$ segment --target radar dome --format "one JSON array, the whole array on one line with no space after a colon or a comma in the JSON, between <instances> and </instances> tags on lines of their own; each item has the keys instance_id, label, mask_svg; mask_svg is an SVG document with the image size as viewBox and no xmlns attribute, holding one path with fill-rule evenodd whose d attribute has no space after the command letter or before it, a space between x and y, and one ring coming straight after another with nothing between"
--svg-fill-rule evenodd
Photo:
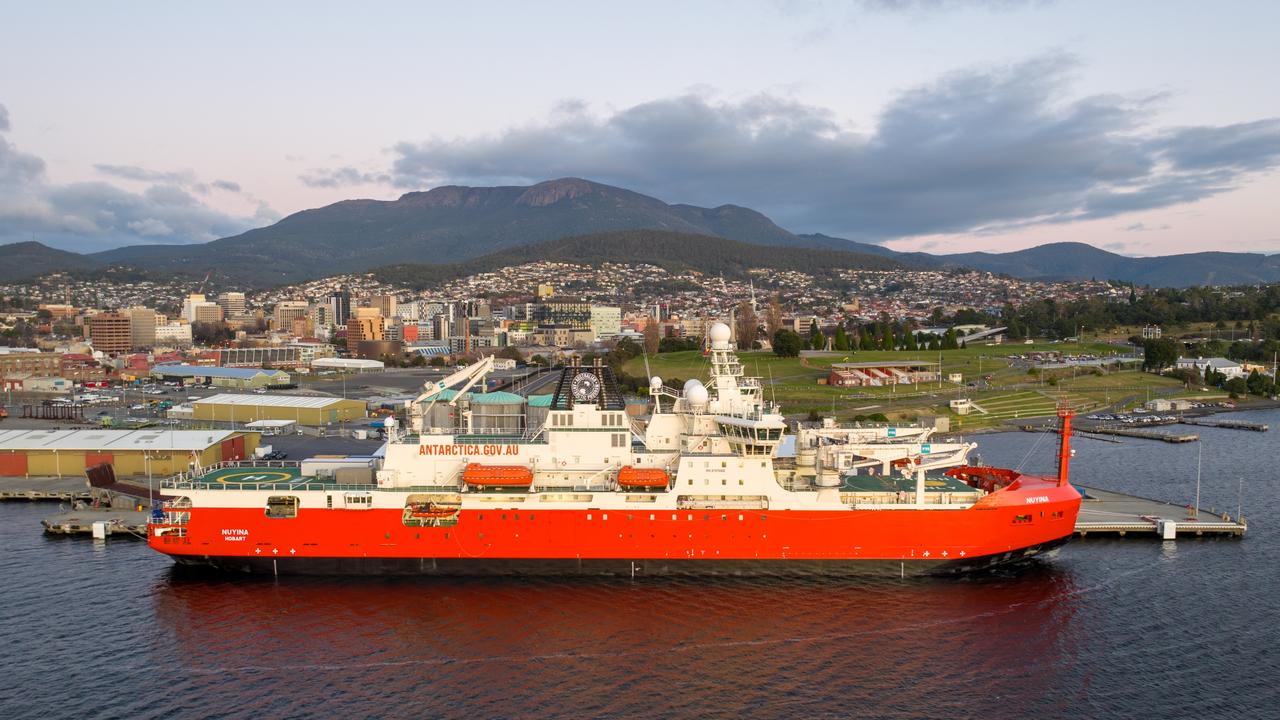
<instances>
[{"instance_id":1,"label":"radar dome","mask_svg":"<svg viewBox=\"0 0 1280 720\"><path fill-rule=\"evenodd\" d=\"M685 398L688 403L695 406L704 405L707 403L709 396L707 388L700 383L695 386L687 388L685 394Z\"/></svg>"},{"instance_id":2,"label":"radar dome","mask_svg":"<svg viewBox=\"0 0 1280 720\"><path fill-rule=\"evenodd\" d=\"M688 380L684 383L683 390L686 394L694 387L701 387L703 386L700 380L693 378Z\"/></svg>"},{"instance_id":3,"label":"radar dome","mask_svg":"<svg viewBox=\"0 0 1280 720\"><path fill-rule=\"evenodd\" d=\"M651 388L656 389L661 388L663 383L662 379L658 376L653 376L650 380L650 384Z\"/></svg>"},{"instance_id":4,"label":"radar dome","mask_svg":"<svg viewBox=\"0 0 1280 720\"><path fill-rule=\"evenodd\" d=\"M732 333L728 325L721 322L716 322L710 328L708 332L708 338L714 344L728 343L731 337Z\"/></svg>"}]
</instances>

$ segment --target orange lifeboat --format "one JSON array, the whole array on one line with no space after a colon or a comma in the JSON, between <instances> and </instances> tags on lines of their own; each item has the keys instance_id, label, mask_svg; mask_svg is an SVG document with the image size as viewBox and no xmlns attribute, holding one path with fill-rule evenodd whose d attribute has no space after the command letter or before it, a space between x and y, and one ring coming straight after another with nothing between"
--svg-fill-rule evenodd
<instances>
[{"instance_id":1,"label":"orange lifeboat","mask_svg":"<svg viewBox=\"0 0 1280 720\"><path fill-rule=\"evenodd\" d=\"M460 507L456 505L448 505L438 504L431 502L417 503L410 506L411 510L411 516L417 518L426 518L433 519L448 518L458 514Z\"/></svg>"},{"instance_id":2,"label":"orange lifeboat","mask_svg":"<svg viewBox=\"0 0 1280 720\"><path fill-rule=\"evenodd\" d=\"M619 471L617 481L620 487L624 489L655 489L668 487L670 480L669 474L664 470L657 468L638 468L631 466L624 466Z\"/></svg>"},{"instance_id":3,"label":"orange lifeboat","mask_svg":"<svg viewBox=\"0 0 1280 720\"><path fill-rule=\"evenodd\" d=\"M463 481L468 485L479 488L487 488L530 487L533 481L533 471L526 466L485 465L472 463L467 465L463 472Z\"/></svg>"}]
</instances>

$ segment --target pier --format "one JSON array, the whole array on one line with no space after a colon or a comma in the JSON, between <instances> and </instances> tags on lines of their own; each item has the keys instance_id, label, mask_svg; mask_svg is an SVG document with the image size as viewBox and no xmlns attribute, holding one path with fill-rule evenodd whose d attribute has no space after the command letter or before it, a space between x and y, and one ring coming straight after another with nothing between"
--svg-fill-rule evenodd
<instances>
[{"instance_id":1,"label":"pier","mask_svg":"<svg viewBox=\"0 0 1280 720\"><path fill-rule=\"evenodd\" d=\"M149 512L143 511L87 507L58 513L46 518L41 521L46 533L61 535L90 535L95 538L100 539L120 535L142 539L146 537Z\"/></svg>"},{"instance_id":2,"label":"pier","mask_svg":"<svg viewBox=\"0 0 1280 720\"><path fill-rule=\"evenodd\" d=\"M1268 425L1260 423L1255 423L1233 420L1211 420L1192 418L1181 418L1181 424L1216 428L1246 430L1261 432L1265 432L1269 430Z\"/></svg>"},{"instance_id":3,"label":"pier","mask_svg":"<svg viewBox=\"0 0 1280 720\"><path fill-rule=\"evenodd\" d=\"M1090 433L1161 441L1171 443L1180 443L1195 442L1199 440L1199 436L1195 434L1177 434L1138 429L1110 427L1106 426L1096 426L1086 430Z\"/></svg>"},{"instance_id":4,"label":"pier","mask_svg":"<svg viewBox=\"0 0 1280 720\"><path fill-rule=\"evenodd\" d=\"M83 477L68 477L63 478L53 477L35 477L31 478L13 477L0 477L0 500L61 501L90 500L91 495L88 485Z\"/></svg>"},{"instance_id":5,"label":"pier","mask_svg":"<svg viewBox=\"0 0 1280 720\"><path fill-rule=\"evenodd\" d=\"M1082 503L1075 530L1077 536L1081 538L1102 535L1114 537L1126 537L1131 533L1136 536L1165 540L1173 540L1181 536L1220 536L1243 537L1247 529L1247 522L1242 518L1232 518L1227 514L1219 515L1199 509L1191 511L1188 507L1094 488L1081 487L1088 494Z\"/></svg>"}]
</instances>

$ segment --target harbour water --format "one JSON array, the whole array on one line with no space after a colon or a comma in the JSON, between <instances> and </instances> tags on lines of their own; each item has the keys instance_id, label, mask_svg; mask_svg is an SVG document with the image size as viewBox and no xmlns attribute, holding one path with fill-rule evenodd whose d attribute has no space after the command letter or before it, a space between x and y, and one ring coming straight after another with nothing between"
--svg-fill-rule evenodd
<instances>
[{"instance_id":1,"label":"harbour water","mask_svg":"<svg viewBox=\"0 0 1280 720\"><path fill-rule=\"evenodd\" d=\"M1235 514L1239 498L1251 526L1245 540L1088 539L1071 543L1053 558L1014 572L965 578L856 581L807 580L515 580L248 578L182 572L139 541L46 538L38 527L50 504L0 504L0 671L0 718L576 717L924 717L937 718L1272 717L1280 696L1280 532L1280 478L1275 466L1280 444L1273 434L1198 427L1201 444L1078 441L1072 476L1081 484L1182 503L1194 499L1197 452L1203 451L1201 504ZM1048 473L1054 470L1052 435L1007 433L979 437L984 462ZM1233 415L1280 428L1280 410Z\"/></svg>"}]
</instances>

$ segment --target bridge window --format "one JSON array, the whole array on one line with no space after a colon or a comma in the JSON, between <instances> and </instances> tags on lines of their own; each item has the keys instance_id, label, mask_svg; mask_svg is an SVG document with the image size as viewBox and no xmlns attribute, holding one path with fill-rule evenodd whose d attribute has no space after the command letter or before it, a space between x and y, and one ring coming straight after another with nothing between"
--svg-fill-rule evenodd
<instances>
[{"instance_id":1,"label":"bridge window","mask_svg":"<svg viewBox=\"0 0 1280 720\"><path fill-rule=\"evenodd\" d=\"M295 496L270 496L268 499L265 513L268 518L280 519L293 518L297 516L299 504L300 504L299 498Z\"/></svg>"}]
</instances>

